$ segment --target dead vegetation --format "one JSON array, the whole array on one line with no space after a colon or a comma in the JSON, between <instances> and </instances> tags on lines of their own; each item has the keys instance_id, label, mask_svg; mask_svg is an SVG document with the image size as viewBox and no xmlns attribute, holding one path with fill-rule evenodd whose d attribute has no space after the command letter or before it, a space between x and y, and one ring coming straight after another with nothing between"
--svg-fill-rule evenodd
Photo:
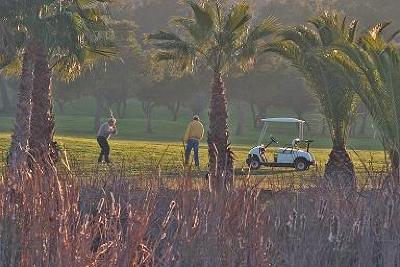
<instances>
[{"instance_id":1,"label":"dead vegetation","mask_svg":"<svg viewBox=\"0 0 400 267\"><path fill-rule=\"evenodd\" d=\"M34 172L21 172L22 183L10 178L0 186L0 266L7 266L396 266L400 264L399 236L400 214L399 191L393 188L377 189L365 189L350 195L340 190L327 190L320 186L272 191L265 191L239 186L225 196L212 196L207 191L190 189L190 182L176 190L156 186L145 191L138 183L141 178L124 178L123 172L110 172L106 179L97 179L95 172L91 180L83 182L77 177L36 168Z\"/></svg>"}]
</instances>

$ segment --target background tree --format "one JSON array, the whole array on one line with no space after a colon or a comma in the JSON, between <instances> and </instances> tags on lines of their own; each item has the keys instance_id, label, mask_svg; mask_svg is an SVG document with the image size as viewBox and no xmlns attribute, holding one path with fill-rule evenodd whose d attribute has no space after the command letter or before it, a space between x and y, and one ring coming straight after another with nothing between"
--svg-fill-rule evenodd
<instances>
[{"instance_id":1,"label":"background tree","mask_svg":"<svg viewBox=\"0 0 400 267\"><path fill-rule=\"evenodd\" d=\"M75 86L79 83L70 82L72 83L66 83L61 81L55 80L53 83L53 96L59 110L60 114L65 115L65 106L72 103L82 97L82 91L80 86Z\"/></svg>"},{"instance_id":2,"label":"background tree","mask_svg":"<svg viewBox=\"0 0 400 267\"><path fill-rule=\"evenodd\" d=\"M245 68L251 67L254 63L254 57L260 40L272 33L276 27L276 22L272 19L266 19L259 26L251 27L250 21L252 17L249 5L244 2L233 5L230 9L225 9L216 1L206 1L201 4L194 1L188 1L193 13L193 17L176 17L171 20L176 29L182 34L161 31L154 34L149 34L148 38L154 46L158 48L154 55L157 60L170 60L182 71L193 71L197 62L202 62L213 71L213 82L211 92L211 98L209 118L210 127L208 133L209 157L210 191L219 192L233 183L233 160L229 144L229 134L227 120L228 119L226 93L223 81L223 75L228 72L232 64L239 63Z\"/></svg>"},{"instance_id":3,"label":"background tree","mask_svg":"<svg viewBox=\"0 0 400 267\"><path fill-rule=\"evenodd\" d=\"M230 80L230 88L232 88L230 96L238 101L240 100L249 104L251 110L253 121L253 127L257 129L259 119L267 117L267 110L273 108L282 108L293 111L298 118L304 118L304 114L314 109L315 105L315 101L308 91L304 83L287 63L277 58L268 58L268 60L264 60L260 63L250 72Z\"/></svg>"},{"instance_id":4,"label":"background tree","mask_svg":"<svg viewBox=\"0 0 400 267\"><path fill-rule=\"evenodd\" d=\"M148 86L142 88L138 91L136 95L137 99L141 102L142 109L145 116L146 122L146 133L153 133L152 122L152 117L154 108L161 105L163 101L162 92L164 88L164 83L158 81L150 82Z\"/></svg>"},{"instance_id":5,"label":"background tree","mask_svg":"<svg viewBox=\"0 0 400 267\"><path fill-rule=\"evenodd\" d=\"M190 76L189 84L187 84L188 88L187 88L190 92L190 96L184 104L184 106L188 108L192 113L192 115L198 115L202 114L207 107L210 100L209 83L205 82L210 80L210 76L208 71L200 69L195 75Z\"/></svg>"},{"instance_id":6,"label":"background tree","mask_svg":"<svg viewBox=\"0 0 400 267\"><path fill-rule=\"evenodd\" d=\"M1 111L5 113L10 113L14 111L15 107L15 89L17 86L17 84L14 78L0 77L0 97L2 105Z\"/></svg>"},{"instance_id":7,"label":"background tree","mask_svg":"<svg viewBox=\"0 0 400 267\"><path fill-rule=\"evenodd\" d=\"M98 60L79 79L66 88L68 90L78 90L82 96L90 96L94 98L96 107L94 114L94 131L97 131L100 124L101 117L110 115L110 111L115 105L118 116L124 117L126 111L127 101L134 96L136 91L143 85L144 76L143 63L146 59L142 54L142 50L136 39L136 31L137 27L133 22L124 20L116 20L109 17L108 24L112 31L112 35L109 38L116 44L115 49L118 53L118 58L112 57L105 58Z\"/></svg>"}]
</instances>

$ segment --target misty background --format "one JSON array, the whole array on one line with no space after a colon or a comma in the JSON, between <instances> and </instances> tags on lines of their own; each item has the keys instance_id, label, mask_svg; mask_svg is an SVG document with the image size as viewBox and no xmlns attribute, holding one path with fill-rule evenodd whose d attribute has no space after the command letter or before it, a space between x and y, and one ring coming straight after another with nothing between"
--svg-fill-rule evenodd
<instances>
[{"instance_id":1,"label":"misty background","mask_svg":"<svg viewBox=\"0 0 400 267\"><path fill-rule=\"evenodd\" d=\"M114 112L119 121L121 139L179 141L186 125L193 114L199 114L207 126L207 117L211 76L206 69L198 69L193 75L183 75L179 73L171 73L168 67L153 62L150 57L150 46L144 42L144 34L161 29L167 29L169 19L173 16L191 12L177 0L121 0L108 10L109 19L114 29L120 58L106 61L93 65L90 70L74 81L63 81L54 76L52 81L57 127L56 132L60 135L95 136L97 128L101 121L110 116L110 109ZM233 72L226 80L226 84L230 108L231 132L233 142L241 144L252 144L257 141L260 118L279 116L286 117L290 116L307 120L306 136L317 140L316 145L322 147L329 142L329 132L319 112L318 104L296 71L281 59L272 55L261 56L254 69L247 73ZM345 13L349 16L348 20L359 19L361 31L378 22L376 18L383 22L390 21L392 30L400 29L400 20L398 14L398 0L273 0L269 1L252 0L257 18L262 18L271 15L279 19L280 24L306 24L307 19L321 11L334 9ZM12 129L18 82L18 77L11 75L0 75L0 131L9 133ZM381 149L379 141L371 142L371 137L378 138L365 108L361 105L351 127L351 137L358 138L349 144L359 149ZM296 129L291 126L272 129L272 133L287 143L296 133Z\"/></svg>"}]
</instances>

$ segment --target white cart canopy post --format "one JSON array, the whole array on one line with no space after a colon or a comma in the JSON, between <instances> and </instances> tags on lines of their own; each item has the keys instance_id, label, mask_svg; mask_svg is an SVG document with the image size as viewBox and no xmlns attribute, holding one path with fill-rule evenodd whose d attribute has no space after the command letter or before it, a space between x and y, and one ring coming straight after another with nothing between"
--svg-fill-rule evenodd
<instances>
[{"instance_id":1,"label":"white cart canopy post","mask_svg":"<svg viewBox=\"0 0 400 267\"><path fill-rule=\"evenodd\" d=\"M266 119L261 119L261 123L262 121L264 124L258 141L258 145L260 145L263 140L264 140L268 127L270 124L271 123L298 123L299 127L299 134L298 138L301 140L303 140L304 136L304 125L305 121L303 120L298 119L294 118L264 118Z\"/></svg>"}]
</instances>

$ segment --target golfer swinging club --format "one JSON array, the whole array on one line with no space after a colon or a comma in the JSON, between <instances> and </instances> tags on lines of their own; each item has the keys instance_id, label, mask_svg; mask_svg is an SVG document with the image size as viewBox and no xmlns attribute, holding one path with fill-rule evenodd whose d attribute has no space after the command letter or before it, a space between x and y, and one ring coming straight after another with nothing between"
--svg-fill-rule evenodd
<instances>
[{"instance_id":1,"label":"golfer swinging club","mask_svg":"<svg viewBox=\"0 0 400 267\"><path fill-rule=\"evenodd\" d=\"M108 140L112 135L116 135L117 133L116 119L112 117L108 121L108 122L102 124L99 129L98 132L97 137L97 141L101 149L101 151L98 160L99 163L103 162L103 156L106 163L110 163L109 157L110 149L108 142Z\"/></svg>"},{"instance_id":2,"label":"golfer swinging club","mask_svg":"<svg viewBox=\"0 0 400 267\"><path fill-rule=\"evenodd\" d=\"M204 134L204 128L201 122L200 121L199 116L195 115L192 120L189 124L186 130L183 141L186 143L185 156L185 165L187 165L188 164L192 148L194 151L194 156L195 166L199 168L199 158L198 154L199 148L199 143L202 139Z\"/></svg>"}]
</instances>

